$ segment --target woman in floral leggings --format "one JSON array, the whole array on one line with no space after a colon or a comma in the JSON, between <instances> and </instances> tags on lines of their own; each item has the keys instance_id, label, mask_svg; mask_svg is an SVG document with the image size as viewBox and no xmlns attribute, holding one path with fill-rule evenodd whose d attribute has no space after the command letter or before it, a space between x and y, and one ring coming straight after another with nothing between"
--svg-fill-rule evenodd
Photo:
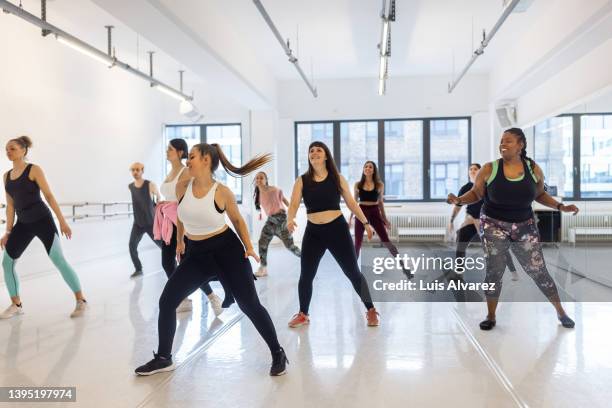
<instances>
[{"instance_id":1,"label":"woman in floral leggings","mask_svg":"<svg viewBox=\"0 0 612 408\"><path fill-rule=\"evenodd\" d=\"M503 133L499 148L502 158L485 165L478 174L474 185L471 190L459 197L450 193L446 202L457 205L468 204L484 198L484 204L480 217L480 231L485 253L487 268L485 282L495 286L486 291L488 314L486 319L480 323L481 330L491 330L496 324L496 310L506 263L506 257L510 246L524 270L535 282L538 287L554 306L561 324L568 329L574 327L574 321L566 314L560 301L557 288L546 267L539 236L532 208L533 200L560 211L578 213L578 207L559 203L544 191L544 177L541 169L534 161L526 156L526 139L522 129L510 128Z\"/></svg>"}]
</instances>

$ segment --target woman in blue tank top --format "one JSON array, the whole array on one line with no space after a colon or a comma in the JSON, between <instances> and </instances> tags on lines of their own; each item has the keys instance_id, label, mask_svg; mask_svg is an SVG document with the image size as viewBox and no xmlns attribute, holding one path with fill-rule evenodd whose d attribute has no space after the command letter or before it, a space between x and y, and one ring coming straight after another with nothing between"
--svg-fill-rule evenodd
<instances>
[{"instance_id":1,"label":"woman in blue tank top","mask_svg":"<svg viewBox=\"0 0 612 408\"><path fill-rule=\"evenodd\" d=\"M499 160L485 164L479 173L471 190L459 197L449 193L447 203L461 205L473 203L485 198L480 217L480 232L484 248L487 268L485 282L494 285L485 292L487 298L488 316L480 324L481 330L491 330L496 324L496 310L501 289L503 273L505 269L507 253L511 246L513 251L524 270L531 277L542 292L554 306L561 324L568 329L574 327L574 322L566 313L561 304L557 288L547 269L532 208L533 201L560 211L578 213L578 208L574 205L565 205L556 201L544 189L544 176L541 169L526 153L527 140L523 132L520 128L510 128L503 133L499 148L501 156Z\"/></svg>"}]
</instances>

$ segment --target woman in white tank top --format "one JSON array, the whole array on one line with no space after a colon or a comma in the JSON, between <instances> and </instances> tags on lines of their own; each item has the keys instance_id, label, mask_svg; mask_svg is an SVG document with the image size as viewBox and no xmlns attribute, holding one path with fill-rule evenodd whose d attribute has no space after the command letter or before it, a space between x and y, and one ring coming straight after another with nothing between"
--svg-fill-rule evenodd
<instances>
[{"instance_id":1,"label":"woman in white tank top","mask_svg":"<svg viewBox=\"0 0 612 408\"><path fill-rule=\"evenodd\" d=\"M268 346L272 355L271 376L284 375L287 361L284 351L278 341L274 325L267 311L260 302L255 288L252 268L248 256L259 262L259 258L254 251L246 224L239 211L234 195L230 189L214 180L213 175L220 163L230 175L238 177L247 175L272 160L270 155L256 157L241 167L234 167L217 144L198 144L191 149L188 164L193 179L179 182L177 186L177 195L179 199L177 226L178 236L176 254L183 258L175 273L169 279L160 298L159 304L160 308L158 321L159 337L159 346L153 360L135 370L137 374L146 375L175 369L171 356L173 339L176 329L176 315L174 311L181 301L216 274L223 284L228 285L241 310L251 321ZM226 214L238 234L228 227L225 221Z\"/></svg>"},{"instance_id":2,"label":"woman in white tank top","mask_svg":"<svg viewBox=\"0 0 612 408\"><path fill-rule=\"evenodd\" d=\"M177 183L190 180L189 172L183 163L183 159L187 159L188 146L184 139L173 139L169 142L166 154L167 159L171 164L171 171L160 187L160 191L164 198L158 205L163 206L173 202L178 204L176 189ZM162 266L168 278L175 272L177 266L176 259L176 253L177 235L176 226L174 226L172 237L168 245L162 239L161 244ZM211 304L212 309L216 316L220 315L223 311L223 306L228 306L233 302L231 297L226 292L226 304L224 305L219 297L213 291L208 282L201 286L202 291L206 294ZM188 298L184 298L176 311L180 312L192 311L192 301Z\"/></svg>"}]
</instances>

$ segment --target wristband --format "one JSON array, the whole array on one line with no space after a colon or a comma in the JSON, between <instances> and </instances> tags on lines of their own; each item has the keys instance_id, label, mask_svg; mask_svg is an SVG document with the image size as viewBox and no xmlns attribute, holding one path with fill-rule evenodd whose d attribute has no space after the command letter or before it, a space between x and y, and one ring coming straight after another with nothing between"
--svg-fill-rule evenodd
<instances>
[{"instance_id":1,"label":"wristband","mask_svg":"<svg viewBox=\"0 0 612 408\"><path fill-rule=\"evenodd\" d=\"M561 202L557 204L556 208L558 211L562 211L560 209L564 204Z\"/></svg>"},{"instance_id":2,"label":"wristband","mask_svg":"<svg viewBox=\"0 0 612 408\"><path fill-rule=\"evenodd\" d=\"M362 222L363 225L369 225L370 224L369 221L366 220L366 222Z\"/></svg>"}]
</instances>

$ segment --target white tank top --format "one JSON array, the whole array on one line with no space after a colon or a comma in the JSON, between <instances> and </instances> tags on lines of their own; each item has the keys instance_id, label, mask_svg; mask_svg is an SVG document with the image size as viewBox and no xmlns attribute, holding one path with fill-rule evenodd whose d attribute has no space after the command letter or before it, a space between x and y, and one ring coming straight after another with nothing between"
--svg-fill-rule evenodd
<instances>
[{"instance_id":1,"label":"white tank top","mask_svg":"<svg viewBox=\"0 0 612 408\"><path fill-rule=\"evenodd\" d=\"M178 217L183 224L186 232L192 235L207 235L220 230L226 225L224 213L219 213L216 208L214 198L218 183L215 182L206 195L199 199L194 196L192 187L193 179L189 182L186 192L178 206Z\"/></svg>"},{"instance_id":2,"label":"white tank top","mask_svg":"<svg viewBox=\"0 0 612 408\"><path fill-rule=\"evenodd\" d=\"M176 186L180 177L185 168L184 166L179 172L175 179L162 183L160 187L160 192L164 197L166 201L178 201L176 194Z\"/></svg>"}]
</instances>

